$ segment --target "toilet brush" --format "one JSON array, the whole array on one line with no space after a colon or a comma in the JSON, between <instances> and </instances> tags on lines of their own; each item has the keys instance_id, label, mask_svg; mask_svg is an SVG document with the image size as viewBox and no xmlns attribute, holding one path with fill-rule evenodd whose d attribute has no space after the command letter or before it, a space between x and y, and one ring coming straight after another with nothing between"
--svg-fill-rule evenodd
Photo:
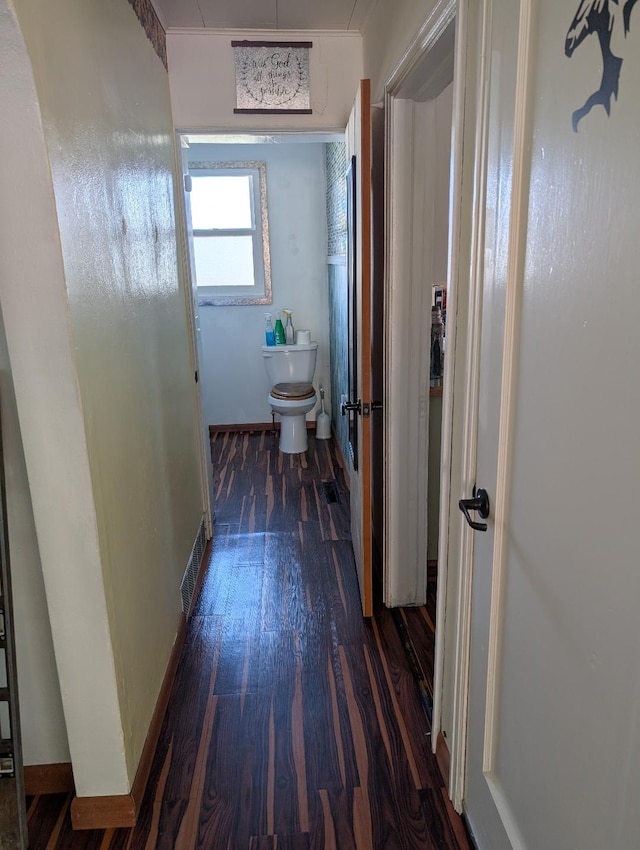
<instances>
[{"instance_id":1,"label":"toilet brush","mask_svg":"<svg viewBox=\"0 0 640 850\"><path fill-rule=\"evenodd\" d=\"M325 412L324 405L324 387L320 386L321 407L321 411L318 415L316 421L316 439L330 439L331 435L331 423L329 415Z\"/></svg>"}]
</instances>

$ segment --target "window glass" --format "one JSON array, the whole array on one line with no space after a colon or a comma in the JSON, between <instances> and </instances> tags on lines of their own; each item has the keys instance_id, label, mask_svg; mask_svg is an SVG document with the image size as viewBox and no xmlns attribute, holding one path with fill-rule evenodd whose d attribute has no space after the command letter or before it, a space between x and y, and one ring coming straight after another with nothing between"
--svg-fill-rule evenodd
<instances>
[{"instance_id":1,"label":"window glass","mask_svg":"<svg viewBox=\"0 0 640 850\"><path fill-rule=\"evenodd\" d=\"M190 211L195 274L199 305L250 304L271 304L271 291L265 162L190 162L191 188L188 194L188 207Z\"/></svg>"},{"instance_id":2,"label":"window glass","mask_svg":"<svg viewBox=\"0 0 640 850\"><path fill-rule=\"evenodd\" d=\"M196 276L198 286L247 286L254 287L255 281L253 254L253 240L251 236L220 236L216 237L196 236L194 240L194 253Z\"/></svg>"},{"instance_id":3,"label":"window glass","mask_svg":"<svg viewBox=\"0 0 640 850\"><path fill-rule=\"evenodd\" d=\"M192 181L191 202L192 223L194 230L217 229L244 229L253 227L252 204L252 175L214 175L213 176L193 177Z\"/></svg>"}]
</instances>

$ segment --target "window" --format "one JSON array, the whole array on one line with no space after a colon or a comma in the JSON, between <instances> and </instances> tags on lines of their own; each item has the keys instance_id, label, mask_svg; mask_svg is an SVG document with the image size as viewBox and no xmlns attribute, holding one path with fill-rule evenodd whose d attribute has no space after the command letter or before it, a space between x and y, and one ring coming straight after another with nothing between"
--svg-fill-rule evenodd
<instances>
[{"instance_id":1,"label":"window","mask_svg":"<svg viewBox=\"0 0 640 850\"><path fill-rule=\"evenodd\" d=\"M266 167L264 162L238 163L190 163L189 170L192 180L190 196L195 272L199 305L254 304L271 304L271 290L266 190Z\"/></svg>"}]
</instances>

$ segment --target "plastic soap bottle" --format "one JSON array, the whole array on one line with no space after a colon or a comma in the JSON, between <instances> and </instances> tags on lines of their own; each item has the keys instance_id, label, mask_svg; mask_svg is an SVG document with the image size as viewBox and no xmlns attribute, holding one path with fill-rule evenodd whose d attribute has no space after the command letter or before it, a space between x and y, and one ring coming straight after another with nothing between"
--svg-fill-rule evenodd
<instances>
[{"instance_id":1,"label":"plastic soap bottle","mask_svg":"<svg viewBox=\"0 0 640 850\"><path fill-rule=\"evenodd\" d=\"M294 328L292 322L292 314L290 310L284 311L286 315L285 340L287 345L293 345L295 340Z\"/></svg>"},{"instance_id":2,"label":"plastic soap bottle","mask_svg":"<svg viewBox=\"0 0 640 850\"><path fill-rule=\"evenodd\" d=\"M280 312L276 313L275 332L275 345L285 344L285 334L284 330L280 316Z\"/></svg>"},{"instance_id":3,"label":"plastic soap bottle","mask_svg":"<svg viewBox=\"0 0 640 850\"><path fill-rule=\"evenodd\" d=\"M272 321L271 313L265 313L265 330L266 346L275 346L275 333Z\"/></svg>"}]
</instances>

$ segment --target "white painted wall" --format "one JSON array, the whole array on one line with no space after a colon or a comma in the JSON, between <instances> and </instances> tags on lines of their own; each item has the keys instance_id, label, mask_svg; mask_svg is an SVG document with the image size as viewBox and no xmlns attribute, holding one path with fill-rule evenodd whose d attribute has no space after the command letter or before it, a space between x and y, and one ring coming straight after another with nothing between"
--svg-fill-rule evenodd
<instances>
[{"instance_id":1,"label":"white painted wall","mask_svg":"<svg viewBox=\"0 0 640 850\"><path fill-rule=\"evenodd\" d=\"M78 769L80 788L100 789L101 781L87 783L91 759L96 759L109 787L126 789L127 778L113 659L95 532L95 512L90 492L89 467L68 323L68 308L51 176L32 71L15 15L2 0L0 24L0 106L10 132L0 132L0 197L11 200L11 204L0 204L0 294L43 570L72 758ZM81 713L77 726L73 721Z\"/></svg>"},{"instance_id":2,"label":"white painted wall","mask_svg":"<svg viewBox=\"0 0 640 850\"><path fill-rule=\"evenodd\" d=\"M359 33L349 32L214 30L170 30L167 35L167 45L174 124L180 130L241 129L303 130L308 131L321 130L340 131L344 130L362 71L362 41ZM310 63L311 115L234 115L236 100L234 59L231 43L234 39L313 41L313 46L309 51Z\"/></svg>"},{"instance_id":3,"label":"white painted wall","mask_svg":"<svg viewBox=\"0 0 640 850\"><path fill-rule=\"evenodd\" d=\"M18 675L21 731L23 744L23 763L27 765L68 762L70 757L43 578L19 423L4 326L0 321L0 388L3 452L9 536L9 555L11 567L15 634Z\"/></svg>"},{"instance_id":4,"label":"white painted wall","mask_svg":"<svg viewBox=\"0 0 640 850\"><path fill-rule=\"evenodd\" d=\"M202 514L193 395L193 382L183 294L178 277L173 196L174 148L167 75L128 3L70 0L44 6L35 0L14 3L22 35L6 0L1 0L0 93L4 132L0 132L0 293L77 794L86 796L129 792L181 615L179 584Z\"/></svg>"},{"instance_id":5,"label":"white painted wall","mask_svg":"<svg viewBox=\"0 0 640 850\"><path fill-rule=\"evenodd\" d=\"M264 161L266 165L273 305L211 306L199 307L203 358L200 367L205 425L271 422L271 409L267 401L270 387L260 348L264 341L264 315L282 308L292 309L294 326L311 330L311 336L319 345L314 384L317 390L321 384L326 388L325 405L329 411L330 401L328 278L327 264L326 176L324 145L319 143L258 145L191 145L188 153L189 161ZM314 420L318 410L313 410L306 418Z\"/></svg>"}]
</instances>

